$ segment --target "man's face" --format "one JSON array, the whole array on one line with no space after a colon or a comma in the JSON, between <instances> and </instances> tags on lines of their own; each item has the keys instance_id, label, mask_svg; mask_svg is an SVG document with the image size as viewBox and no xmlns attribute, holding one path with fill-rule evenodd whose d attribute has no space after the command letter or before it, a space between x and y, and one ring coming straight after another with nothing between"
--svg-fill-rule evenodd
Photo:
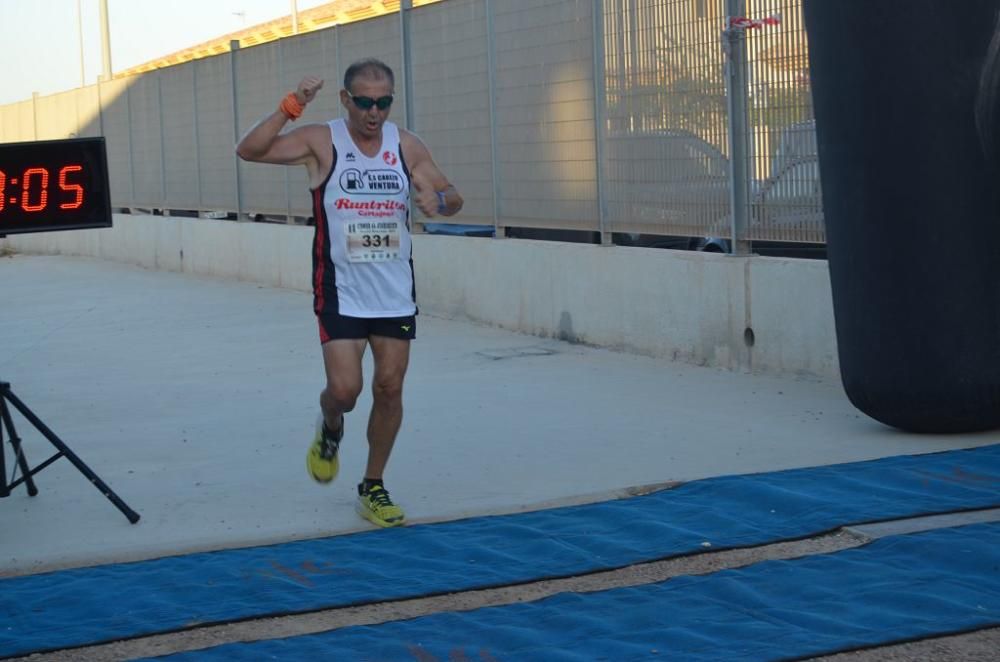
<instances>
[{"instance_id":1,"label":"man's face","mask_svg":"<svg viewBox=\"0 0 1000 662\"><path fill-rule=\"evenodd\" d=\"M388 78L377 78L361 75L354 78L350 90L342 90L340 94L342 104L348 112L348 123L355 132L366 138L376 138L380 136L382 126L390 114L391 106L381 110L374 103L369 109L362 109L352 97L365 98L372 100L377 100L392 96L393 88Z\"/></svg>"}]
</instances>

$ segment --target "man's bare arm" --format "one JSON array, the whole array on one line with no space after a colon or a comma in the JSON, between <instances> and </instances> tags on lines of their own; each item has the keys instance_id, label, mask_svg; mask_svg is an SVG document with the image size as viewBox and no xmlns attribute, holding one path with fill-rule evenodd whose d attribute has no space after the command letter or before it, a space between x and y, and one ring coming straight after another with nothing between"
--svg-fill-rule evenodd
<instances>
[{"instance_id":1,"label":"man's bare arm","mask_svg":"<svg viewBox=\"0 0 1000 662\"><path fill-rule=\"evenodd\" d=\"M244 160L266 163L289 165L316 163L317 156L312 146L317 138L322 139L321 130L325 130L322 125L307 125L284 134L280 133L290 118L286 113L279 109L262 120L246 133L237 145L236 152ZM320 78L308 77L301 81L294 95L299 103L303 107L313 99L323 83Z\"/></svg>"},{"instance_id":2,"label":"man's bare arm","mask_svg":"<svg viewBox=\"0 0 1000 662\"><path fill-rule=\"evenodd\" d=\"M460 211L465 202L455 187L450 182L434 161L426 145L415 135L407 131L401 131L401 146L404 152L404 158L410 169L411 182L416 192L413 201L426 217L442 216L452 216Z\"/></svg>"}]
</instances>

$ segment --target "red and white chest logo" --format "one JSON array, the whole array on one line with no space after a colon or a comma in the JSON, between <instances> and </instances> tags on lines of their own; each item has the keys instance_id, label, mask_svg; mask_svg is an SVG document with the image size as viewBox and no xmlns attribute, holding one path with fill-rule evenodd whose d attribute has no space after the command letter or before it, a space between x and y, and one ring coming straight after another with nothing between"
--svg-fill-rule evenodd
<instances>
[{"instance_id":1,"label":"red and white chest logo","mask_svg":"<svg viewBox=\"0 0 1000 662\"><path fill-rule=\"evenodd\" d=\"M385 163L390 166L395 166L398 160L396 156L393 152L389 151L385 151L382 156Z\"/></svg>"}]
</instances>

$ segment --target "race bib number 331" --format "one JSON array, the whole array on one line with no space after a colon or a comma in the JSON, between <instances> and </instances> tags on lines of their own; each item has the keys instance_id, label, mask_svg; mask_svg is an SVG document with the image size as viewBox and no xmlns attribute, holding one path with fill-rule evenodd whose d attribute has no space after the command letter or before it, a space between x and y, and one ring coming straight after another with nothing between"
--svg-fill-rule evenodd
<instances>
[{"instance_id":1,"label":"race bib number 331","mask_svg":"<svg viewBox=\"0 0 1000 662\"><path fill-rule=\"evenodd\" d=\"M347 224L347 255L350 262L378 262L399 259L400 251L400 234L398 221L372 221L368 222L352 222Z\"/></svg>"}]
</instances>

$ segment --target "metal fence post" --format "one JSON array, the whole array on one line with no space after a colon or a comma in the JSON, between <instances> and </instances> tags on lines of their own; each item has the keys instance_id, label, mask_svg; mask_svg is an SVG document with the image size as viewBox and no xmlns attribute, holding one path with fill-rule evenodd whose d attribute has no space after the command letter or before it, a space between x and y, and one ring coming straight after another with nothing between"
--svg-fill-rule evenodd
<instances>
[{"instance_id":1,"label":"metal fence post","mask_svg":"<svg viewBox=\"0 0 1000 662\"><path fill-rule=\"evenodd\" d=\"M188 64L192 67L192 92L193 114L193 131L197 193L197 203L199 215L200 216L204 206L203 199L203 190L201 168L199 115L198 93L197 76L197 61L192 61Z\"/></svg>"},{"instance_id":2,"label":"metal fence post","mask_svg":"<svg viewBox=\"0 0 1000 662\"><path fill-rule=\"evenodd\" d=\"M406 102L405 115L406 130L415 131L413 88L412 46L410 29L412 5L412 0L401 0L399 12L400 16L401 48L401 53L403 76L403 90Z\"/></svg>"},{"instance_id":3,"label":"metal fence post","mask_svg":"<svg viewBox=\"0 0 1000 662\"><path fill-rule=\"evenodd\" d=\"M137 206L135 183L135 173L133 147L133 120L131 98L131 83L126 83L125 95L127 124L126 133L128 140L129 183L130 184L129 197L129 208Z\"/></svg>"},{"instance_id":4,"label":"metal fence post","mask_svg":"<svg viewBox=\"0 0 1000 662\"><path fill-rule=\"evenodd\" d=\"M490 141L492 192L492 209L495 238L503 238L506 234L500 223L500 193L497 160L497 144L496 97L496 50L494 16L494 9L492 0L485 0L487 43L487 64L488 70Z\"/></svg>"},{"instance_id":5,"label":"metal fence post","mask_svg":"<svg viewBox=\"0 0 1000 662\"><path fill-rule=\"evenodd\" d=\"M237 68L237 56L240 46L239 40L230 40L231 95L234 146L240 141L238 117ZM240 158L233 149L232 158L234 159L236 199L237 209L236 214L238 220L242 220L243 210L243 204L241 184L241 175Z\"/></svg>"},{"instance_id":6,"label":"metal fence post","mask_svg":"<svg viewBox=\"0 0 1000 662\"><path fill-rule=\"evenodd\" d=\"M83 87L74 90L72 94L75 116L75 128L73 133L69 137L74 138L81 137L82 129L80 118L81 113L80 112L81 99L83 92Z\"/></svg>"},{"instance_id":7,"label":"metal fence post","mask_svg":"<svg viewBox=\"0 0 1000 662\"><path fill-rule=\"evenodd\" d=\"M335 60L338 68L337 72L338 78L339 80L346 68L343 65L343 57L341 47L341 40L340 36L342 29L342 25L335 25L333 28L333 33L335 41ZM344 110L342 106L340 108L341 117L344 114ZM340 84L338 80L338 85Z\"/></svg>"},{"instance_id":8,"label":"metal fence post","mask_svg":"<svg viewBox=\"0 0 1000 662\"><path fill-rule=\"evenodd\" d=\"M97 93L98 115L100 136L106 137L104 121L104 109L101 80L96 83Z\"/></svg>"},{"instance_id":9,"label":"metal fence post","mask_svg":"<svg viewBox=\"0 0 1000 662\"><path fill-rule=\"evenodd\" d=\"M602 245L613 245L612 234L608 228L607 205L604 182L605 178L604 155L605 114L604 109L606 98L603 0L593 0L592 7L593 35L593 64L594 108L596 185L599 229Z\"/></svg>"},{"instance_id":10,"label":"metal fence post","mask_svg":"<svg viewBox=\"0 0 1000 662\"><path fill-rule=\"evenodd\" d=\"M164 119L162 89L162 74L159 68L156 73L157 89L157 110L159 117L161 180L161 211L165 211L167 204L166 181L165 133L164 126Z\"/></svg>"},{"instance_id":11,"label":"metal fence post","mask_svg":"<svg viewBox=\"0 0 1000 662\"><path fill-rule=\"evenodd\" d=\"M284 191L286 202L285 206L286 214L285 224L293 224L294 222L291 207L290 167L283 167L284 184ZM278 43L278 79L279 95L285 84L285 71L284 40L279 38ZM321 38L321 49L325 41Z\"/></svg>"},{"instance_id":12,"label":"metal fence post","mask_svg":"<svg viewBox=\"0 0 1000 662\"><path fill-rule=\"evenodd\" d=\"M401 66L403 93L405 100L404 124L406 129L410 131L415 131L414 120L414 103L413 94L410 28L410 13L412 9L412 0L401 0L399 10L401 45ZM415 203L410 196L408 216L411 220L416 218L414 211ZM415 220L411 226L422 231L423 223Z\"/></svg>"},{"instance_id":13,"label":"metal fence post","mask_svg":"<svg viewBox=\"0 0 1000 662\"><path fill-rule=\"evenodd\" d=\"M749 188L748 104L746 30L734 28L729 19L746 16L746 0L726 0L726 23L723 40L726 51L726 79L729 119L730 163L731 187L732 236L730 254L743 256L749 252L749 244L747 237L750 213Z\"/></svg>"},{"instance_id":14,"label":"metal fence post","mask_svg":"<svg viewBox=\"0 0 1000 662\"><path fill-rule=\"evenodd\" d=\"M38 140L38 111L37 109L39 93L37 92L32 92L32 114L33 132L32 130L33 140Z\"/></svg>"}]
</instances>

